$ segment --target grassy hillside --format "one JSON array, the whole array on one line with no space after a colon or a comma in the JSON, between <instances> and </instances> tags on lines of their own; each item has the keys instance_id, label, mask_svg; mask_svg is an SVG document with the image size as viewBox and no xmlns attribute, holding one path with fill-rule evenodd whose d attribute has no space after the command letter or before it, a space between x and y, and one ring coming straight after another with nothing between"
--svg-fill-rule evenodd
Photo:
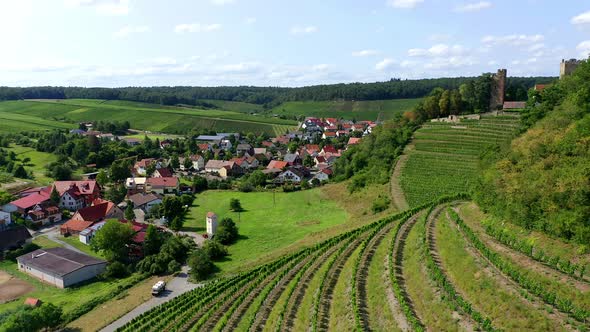
<instances>
[{"instance_id":1,"label":"grassy hillside","mask_svg":"<svg viewBox=\"0 0 590 332\"><path fill-rule=\"evenodd\" d=\"M0 119L6 119L12 121L9 126L2 126L0 132L28 130L39 130L55 128L73 128L75 123L82 121L106 120L113 121L130 121L133 128L153 131L173 133L184 133L192 130L207 129L222 131L265 132L271 135L279 134L296 127L296 122L268 117L254 116L237 112L218 110L204 110L192 108L171 107L134 102L76 99L66 100L41 100L0 102ZM70 123L59 123L61 121Z\"/></svg>"},{"instance_id":2,"label":"grassy hillside","mask_svg":"<svg viewBox=\"0 0 590 332\"><path fill-rule=\"evenodd\" d=\"M270 113L279 115L296 116L302 115L306 116L323 117L331 117L362 120L377 120L381 114L381 120L391 119L396 115L413 109L421 99L402 99L386 100L364 101L316 101L286 102L270 110Z\"/></svg>"},{"instance_id":3,"label":"grassy hillside","mask_svg":"<svg viewBox=\"0 0 590 332\"><path fill-rule=\"evenodd\" d=\"M478 120L464 120L459 124L441 123L427 123L416 131L412 144L413 148L407 149L408 158L402 169L401 186L410 206L417 206L430 201L441 195L462 192L469 192L476 182L479 155L488 147L497 143L505 143L511 140L518 127L518 117L494 117L488 116Z\"/></svg>"},{"instance_id":4,"label":"grassy hillside","mask_svg":"<svg viewBox=\"0 0 590 332\"><path fill-rule=\"evenodd\" d=\"M200 101L203 101L212 104L216 106L220 109L237 112L246 113L258 113L264 110L262 105L243 102L230 101L218 100L204 99Z\"/></svg>"}]
</instances>

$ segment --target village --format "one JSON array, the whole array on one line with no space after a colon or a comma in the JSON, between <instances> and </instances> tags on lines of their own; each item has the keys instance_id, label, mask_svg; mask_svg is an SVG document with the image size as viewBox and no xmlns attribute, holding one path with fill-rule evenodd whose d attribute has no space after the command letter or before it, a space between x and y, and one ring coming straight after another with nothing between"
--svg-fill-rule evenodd
<instances>
[{"instance_id":1,"label":"village","mask_svg":"<svg viewBox=\"0 0 590 332\"><path fill-rule=\"evenodd\" d=\"M176 142L170 139L156 140L157 146L168 157L136 159L131 165L128 176L123 182L125 193L120 201L108 200L107 187L97 181L98 171L85 174L83 179L60 180L44 186L26 188L14 193L15 199L2 206L0 212L0 249L6 257L19 253L15 259L19 270L43 282L59 288L65 288L90 281L106 273L109 261L89 254L93 239L109 221L130 226L133 232L125 260L137 262L145 256L146 237L150 226L162 233L179 234L172 223L182 217L182 212L167 213L163 206L167 200L176 200L188 204L176 205L177 209L186 212L199 189L187 179L199 178L206 183L233 183L227 186L209 184L209 188L244 191L275 190L283 186L283 191L298 190L319 186L330 180L334 164L344 151L357 144L376 127L377 123L370 121L346 121L333 118L324 119L309 117L302 122L299 129L271 139L255 139L239 133L217 133L213 135L199 135L193 138L176 138L180 140L193 139L198 149L197 153L178 156L169 152ZM215 211L209 211L202 219L206 233L182 232L183 236L192 238L196 245L202 247L206 241L215 237L219 221ZM74 129L70 135L111 142L122 141L131 146L136 145L133 139L93 130L90 123L81 123L88 130ZM28 244L37 236L50 236L59 243L75 241L89 249L81 251L79 246L68 245L56 248L41 248L25 253Z\"/></svg>"}]
</instances>

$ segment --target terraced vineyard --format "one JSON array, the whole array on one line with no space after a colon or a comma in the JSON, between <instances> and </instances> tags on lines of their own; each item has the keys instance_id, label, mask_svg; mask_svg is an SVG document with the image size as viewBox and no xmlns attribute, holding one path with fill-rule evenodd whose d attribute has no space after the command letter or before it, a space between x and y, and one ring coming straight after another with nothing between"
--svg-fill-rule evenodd
<instances>
[{"instance_id":1,"label":"terraced vineyard","mask_svg":"<svg viewBox=\"0 0 590 332\"><path fill-rule=\"evenodd\" d=\"M476 180L478 157L489 145L509 142L513 137L518 126L518 118L511 116L484 116L479 120L462 120L457 124L435 122L427 123L417 130L412 144L414 149L408 149L407 160L402 167L400 184L408 204L413 207L433 200L441 195L468 192Z\"/></svg>"},{"instance_id":2,"label":"terraced vineyard","mask_svg":"<svg viewBox=\"0 0 590 332\"><path fill-rule=\"evenodd\" d=\"M208 282L202 287L182 295L137 317L119 331L336 331L481 330L586 331L590 326L590 283L582 277L564 275L561 271L540 263L527 263L513 257L519 252L496 242L484 233L480 222L463 216L465 195L439 199L436 203L414 208L353 230L254 269Z\"/></svg>"},{"instance_id":3,"label":"terraced vineyard","mask_svg":"<svg viewBox=\"0 0 590 332\"><path fill-rule=\"evenodd\" d=\"M168 133L183 133L193 130L208 129L223 132L243 132L266 133L273 136L283 134L290 129L295 129L298 124L294 121L275 118L251 115L233 111L175 107L133 102L81 99L68 99L64 100L37 100L0 102L0 119L11 125L0 127L0 132L9 131L45 130L59 128L75 128L77 122L102 120L115 121L129 121L134 129L145 130Z\"/></svg>"}]
</instances>

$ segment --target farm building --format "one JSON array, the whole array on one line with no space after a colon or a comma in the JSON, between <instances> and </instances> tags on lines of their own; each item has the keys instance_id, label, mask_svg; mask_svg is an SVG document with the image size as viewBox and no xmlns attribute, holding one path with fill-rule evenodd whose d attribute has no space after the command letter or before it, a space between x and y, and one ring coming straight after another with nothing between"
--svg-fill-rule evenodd
<instances>
[{"instance_id":1,"label":"farm building","mask_svg":"<svg viewBox=\"0 0 590 332\"><path fill-rule=\"evenodd\" d=\"M65 288L84 281L94 278L105 270L107 262L84 254L67 249L59 248L39 249L27 254L18 257L17 260L18 269L45 282L60 288Z\"/></svg>"}]
</instances>

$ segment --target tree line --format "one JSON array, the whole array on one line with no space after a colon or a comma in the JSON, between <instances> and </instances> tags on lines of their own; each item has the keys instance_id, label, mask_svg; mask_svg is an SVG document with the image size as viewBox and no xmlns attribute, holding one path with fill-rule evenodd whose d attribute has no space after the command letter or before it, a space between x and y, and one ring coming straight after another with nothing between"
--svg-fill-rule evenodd
<instances>
[{"instance_id":1,"label":"tree line","mask_svg":"<svg viewBox=\"0 0 590 332\"><path fill-rule=\"evenodd\" d=\"M238 101L264 105L268 108L276 106L283 102L290 101L361 100L372 100L414 98L426 96L434 89L438 87L449 90L458 89L462 84L472 81L474 77L458 77L454 78L419 79L415 80L389 79L389 81L369 83L347 83L290 88L279 87L232 86L210 87L201 87L181 86L102 88L64 87L0 87L0 100L39 99L61 99L76 98L135 101L168 105L186 104L207 108L215 108L216 106L203 100L209 99L213 100ZM536 84L553 82L556 77L510 77L507 81L507 100L522 100L526 98L527 90Z\"/></svg>"}]
</instances>

